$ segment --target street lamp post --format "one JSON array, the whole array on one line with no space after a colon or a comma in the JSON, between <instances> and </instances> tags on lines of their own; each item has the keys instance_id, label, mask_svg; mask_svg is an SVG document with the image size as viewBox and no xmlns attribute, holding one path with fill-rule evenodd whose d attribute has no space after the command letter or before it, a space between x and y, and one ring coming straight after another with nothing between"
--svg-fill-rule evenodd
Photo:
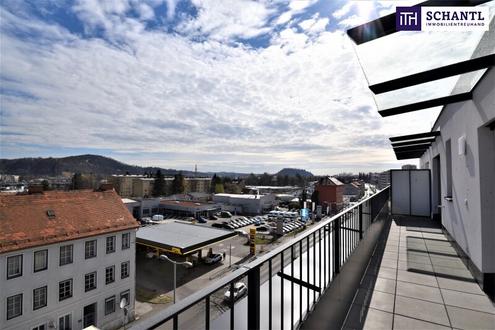
<instances>
[{"instance_id":1,"label":"street lamp post","mask_svg":"<svg viewBox=\"0 0 495 330\"><path fill-rule=\"evenodd\" d=\"M193 266L191 262L186 261L182 262L179 262L172 260L165 255L160 255L159 259L161 260L165 260L171 262L173 265L174 273L174 277L173 284L174 282L173 297L173 302L175 305L176 301L176 266L179 265L189 266L191 267Z\"/></svg>"}]
</instances>

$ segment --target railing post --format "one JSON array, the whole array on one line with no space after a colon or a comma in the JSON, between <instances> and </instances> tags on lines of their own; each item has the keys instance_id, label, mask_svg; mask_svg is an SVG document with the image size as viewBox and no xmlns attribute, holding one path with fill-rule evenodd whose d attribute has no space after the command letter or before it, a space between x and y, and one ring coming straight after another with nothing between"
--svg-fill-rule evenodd
<instances>
[{"instance_id":1,"label":"railing post","mask_svg":"<svg viewBox=\"0 0 495 330\"><path fill-rule=\"evenodd\" d=\"M335 228L334 229L334 241L333 239L334 247L333 245L334 251L334 259L335 267L334 269L335 273L339 273L340 269L340 223L341 217L335 219L334 224Z\"/></svg>"},{"instance_id":2,"label":"railing post","mask_svg":"<svg viewBox=\"0 0 495 330\"><path fill-rule=\"evenodd\" d=\"M358 211L359 229L359 240L362 240L363 236L363 218L362 205L361 203L358 207Z\"/></svg>"},{"instance_id":3,"label":"railing post","mask_svg":"<svg viewBox=\"0 0 495 330\"><path fill-rule=\"evenodd\" d=\"M260 330L260 265L250 270L247 277L248 281L247 285L248 289L248 313L247 317L248 321L248 330Z\"/></svg>"}]
</instances>

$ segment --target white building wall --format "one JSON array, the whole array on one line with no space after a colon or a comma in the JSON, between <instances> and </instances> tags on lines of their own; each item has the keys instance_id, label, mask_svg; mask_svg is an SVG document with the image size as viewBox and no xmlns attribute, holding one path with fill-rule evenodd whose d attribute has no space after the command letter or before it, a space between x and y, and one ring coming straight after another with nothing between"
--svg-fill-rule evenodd
<instances>
[{"instance_id":1,"label":"white building wall","mask_svg":"<svg viewBox=\"0 0 495 330\"><path fill-rule=\"evenodd\" d=\"M440 154L441 183L442 224L482 273L495 273L495 259L492 254L495 249L495 196L494 192L495 182L495 140L490 143L490 139L494 138L493 132L485 126L495 119L495 70L491 69L474 90L473 100L451 104L445 107L433 129L440 130L441 134L435 141L432 146L420 159L421 168L429 168L433 170L433 158ZM444 199L447 194L447 171L445 143L451 139L452 179L452 194L453 200L449 202ZM434 213L438 203L436 196L437 192L435 185L435 171L432 171L432 205ZM459 139L462 135L466 137L466 150L464 155L458 155ZM490 162L494 163L490 172Z\"/></svg>"},{"instance_id":2,"label":"white building wall","mask_svg":"<svg viewBox=\"0 0 495 330\"><path fill-rule=\"evenodd\" d=\"M246 195L244 198L243 195L237 194L217 194L213 196L213 201L216 203L223 204L231 206L241 207L243 213L254 214L259 214L263 212L263 210L270 209L275 203L275 195L271 194L263 195ZM256 196L256 198L252 197Z\"/></svg>"},{"instance_id":3,"label":"white building wall","mask_svg":"<svg viewBox=\"0 0 495 330\"><path fill-rule=\"evenodd\" d=\"M72 314L72 329L82 329L83 308L87 305L97 302L97 326L102 329L114 329L119 327L123 320L123 312L119 307L120 293L130 290L129 316L134 315L135 283L135 229L91 237L16 251L0 255L0 330L29 329L43 324L47 325L51 321L58 326L58 318L67 314ZM7 297L23 293L23 311L22 315L9 320L6 319L6 303ZM23 269L22 276L7 280L7 273L6 269L7 257L23 254ZM48 269L34 273L34 251L43 250L48 248ZM47 285L47 306L33 311L33 290ZM73 278L73 293L72 297L59 302L59 281ZM61 266L59 264L60 245L73 244L73 263ZM93 272L97 270L97 289L85 293L85 274ZM97 258L85 259L85 241L97 239ZM105 299L114 295L116 299L116 305L115 312L105 316ZM105 285L105 267L115 265L115 282ZM106 240L107 236L116 236L116 247L114 253L106 254ZM120 263L130 261L130 276L124 279L120 278ZM126 232L131 232L130 248L122 250L122 235Z\"/></svg>"}]
</instances>

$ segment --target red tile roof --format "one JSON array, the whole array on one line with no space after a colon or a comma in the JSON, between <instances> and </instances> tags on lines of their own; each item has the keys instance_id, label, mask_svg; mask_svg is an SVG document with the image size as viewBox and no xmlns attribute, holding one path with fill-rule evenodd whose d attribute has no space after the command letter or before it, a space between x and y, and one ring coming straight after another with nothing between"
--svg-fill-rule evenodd
<instances>
[{"instance_id":1,"label":"red tile roof","mask_svg":"<svg viewBox=\"0 0 495 330\"><path fill-rule=\"evenodd\" d=\"M0 253L8 252L21 249L103 234L117 231L138 228L139 225L122 202L120 197L114 190L102 191L79 190L70 192L52 191L41 194L21 195L0 195ZM49 218L48 211L53 210L54 216Z\"/></svg>"}]
</instances>

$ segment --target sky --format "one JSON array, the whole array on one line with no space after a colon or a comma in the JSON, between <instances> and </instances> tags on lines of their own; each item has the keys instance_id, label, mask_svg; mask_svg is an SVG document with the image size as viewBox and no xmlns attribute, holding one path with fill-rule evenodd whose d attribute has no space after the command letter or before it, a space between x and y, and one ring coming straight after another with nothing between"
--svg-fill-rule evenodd
<instances>
[{"instance_id":1,"label":"sky","mask_svg":"<svg viewBox=\"0 0 495 330\"><path fill-rule=\"evenodd\" d=\"M119 0L35 1L3 0L0 5L0 158L39 157L60 157L87 153L107 156L130 164L192 170L196 164L199 171L275 172L285 167L303 168L319 175L346 172L387 170L416 160L397 162L387 137L429 131L441 109L429 109L382 119L377 110L404 102L450 92L455 84L453 79L432 83L431 88L412 88L377 97L369 91L368 84L391 79L469 57L480 36L474 33L402 32L357 47L346 35L345 30L394 11L396 5L410 5L419 1L278 0L268 1L226 0Z\"/></svg>"}]
</instances>

